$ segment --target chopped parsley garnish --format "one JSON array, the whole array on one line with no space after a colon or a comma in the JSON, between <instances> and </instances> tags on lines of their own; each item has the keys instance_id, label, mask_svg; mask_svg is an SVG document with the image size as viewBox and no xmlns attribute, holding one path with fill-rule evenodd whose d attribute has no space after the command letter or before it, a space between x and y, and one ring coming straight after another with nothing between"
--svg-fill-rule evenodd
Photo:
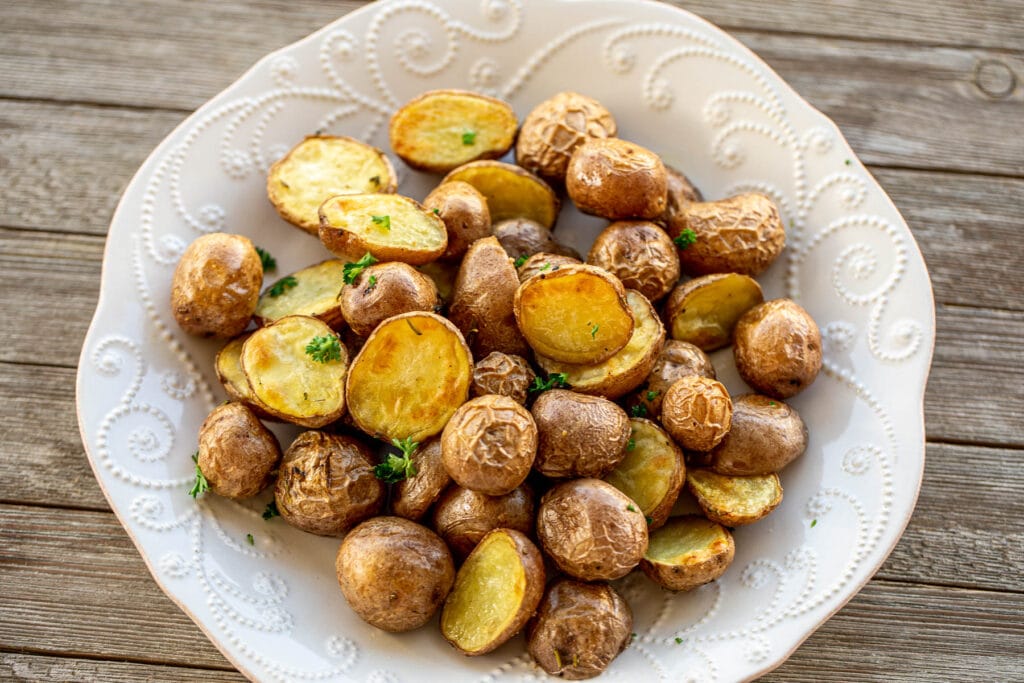
<instances>
[{"instance_id":1,"label":"chopped parsley garnish","mask_svg":"<svg viewBox=\"0 0 1024 683\"><path fill-rule=\"evenodd\" d=\"M772 401L769 401L769 406L771 406L773 407L777 405L776 402Z\"/></svg>"},{"instance_id":2,"label":"chopped parsley garnish","mask_svg":"<svg viewBox=\"0 0 1024 683\"><path fill-rule=\"evenodd\" d=\"M685 641L680 637L675 637L675 639L674 639L677 644L681 644Z\"/></svg>"},{"instance_id":3,"label":"chopped parsley garnish","mask_svg":"<svg viewBox=\"0 0 1024 683\"><path fill-rule=\"evenodd\" d=\"M260 247L256 246L255 249L260 258L262 267L264 273L270 272L275 270L277 266L276 261L270 253Z\"/></svg>"},{"instance_id":4,"label":"chopped parsley garnish","mask_svg":"<svg viewBox=\"0 0 1024 683\"><path fill-rule=\"evenodd\" d=\"M812 528L816 526L817 522L817 519L814 519L811 523L810 527Z\"/></svg>"},{"instance_id":5,"label":"chopped parsley garnish","mask_svg":"<svg viewBox=\"0 0 1024 683\"><path fill-rule=\"evenodd\" d=\"M846 159L845 161L845 165L849 166L852 165L852 161L850 159Z\"/></svg>"},{"instance_id":6,"label":"chopped parsley garnish","mask_svg":"<svg viewBox=\"0 0 1024 683\"><path fill-rule=\"evenodd\" d=\"M467 131L462 134L462 143L467 146L474 144L476 139L477 133L473 131Z\"/></svg>"},{"instance_id":7,"label":"chopped parsley garnish","mask_svg":"<svg viewBox=\"0 0 1024 683\"><path fill-rule=\"evenodd\" d=\"M518 269L525 263L528 258L527 254L523 254L515 259L514 266Z\"/></svg>"},{"instance_id":8,"label":"chopped parsley garnish","mask_svg":"<svg viewBox=\"0 0 1024 683\"><path fill-rule=\"evenodd\" d=\"M596 335L599 329L599 324L594 323L591 328L590 332L592 339L596 339Z\"/></svg>"},{"instance_id":9,"label":"chopped parsley garnish","mask_svg":"<svg viewBox=\"0 0 1024 683\"><path fill-rule=\"evenodd\" d=\"M674 244L681 249L685 249L696 242L696 234L692 229L686 228L678 236L673 239Z\"/></svg>"},{"instance_id":10,"label":"chopped parsley garnish","mask_svg":"<svg viewBox=\"0 0 1024 683\"><path fill-rule=\"evenodd\" d=\"M647 416L648 412L646 405L642 404L636 404L631 407L630 412L632 417L641 418Z\"/></svg>"},{"instance_id":11,"label":"chopped parsley garnish","mask_svg":"<svg viewBox=\"0 0 1024 683\"><path fill-rule=\"evenodd\" d=\"M630 438L628 441L626 449L628 451L632 451L635 449L636 445L635 440L634 438Z\"/></svg>"},{"instance_id":12,"label":"chopped parsley garnish","mask_svg":"<svg viewBox=\"0 0 1024 683\"><path fill-rule=\"evenodd\" d=\"M544 263L539 270L539 272L543 272L548 270L552 268L550 263Z\"/></svg>"},{"instance_id":13,"label":"chopped parsley garnish","mask_svg":"<svg viewBox=\"0 0 1024 683\"><path fill-rule=\"evenodd\" d=\"M649 401L653 401L660 393L660 391L654 390L648 390L646 393L646 399Z\"/></svg>"},{"instance_id":14,"label":"chopped parsley garnish","mask_svg":"<svg viewBox=\"0 0 1024 683\"><path fill-rule=\"evenodd\" d=\"M440 209L438 208L433 208L432 210L433 214L439 216L440 214Z\"/></svg>"},{"instance_id":15,"label":"chopped parsley garnish","mask_svg":"<svg viewBox=\"0 0 1024 683\"><path fill-rule=\"evenodd\" d=\"M194 498L209 490L209 484L198 463L198 450L192 455L192 459L195 464L194 473L195 471L195 480L191 489L189 490L188 495Z\"/></svg>"},{"instance_id":16,"label":"chopped parsley garnish","mask_svg":"<svg viewBox=\"0 0 1024 683\"><path fill-rule=\"evenodd\" d=\"M648 526L653 523L653 518L649 516L645 516L645 520Z\"/></svg>"},{"instance_id":17,"label":"chopped parsley garnish","mask_svg":"<svg viewBox=\"0 0 1024 683\"><path fill-rule=\"evenodd\" d=\"M246 536L247 543L251 546L254 546L254 539L253 534L249 533Z\"/></svg>"},{"instance_id":18,"label":"chopped parsley garnish","mask_svg":"<svg viewBox=\"0 0 1024 683\"><path fill-rule=\"evenodd\" d=\"M626 509L631 512L637 512L637 510L635 506L631 504L629 505L628 505Z\"/></svg>"},{"instance_id":19,"label":"chopped parsley garnish","mask_svg":"<svg viewBox=\"0 0 1024 683\"><path fill-rule=\"evenodd\" d=\"M371 218L372 222L382 227L386 231L390 231L391 226L390 215L372 215Z\"/></svg>"},{"instance_id":20,"label":"chopped parsley garnish","mask_svg":"<svg viewBox=\"0 0 1024 683\"><path fill-rule=\"evenodd\" d=\"M411 459L411 455L420 443L412 441L411 437L407 437L403 440L393 439L391 444L403 452L401 456L389 453L384 461L374 467L375 476L386 483L396 483L416 475L417 469Z\"/></svg>"},{"instance_id":21,"label":"chopped parsley garnish","mask_svg":"<svg viewBox=\"0 0 1024 683\"><path fill-rule=\"evenodd\" d=\"M378 281L376 275L370 275L368 282L368 286L365 291L367 293L374 289Z\"/></svg>"},{"instance_id":22,"label":"chopped parsley garnish","mask_svg":"<svg viewBox=\"0 0 1024 683\"><path fill-rule=\"evenodd\" d=\"M528 389L528 393L538 393L555 388L569 388L570 385L566 382L567 376L565 373L551 373L545 381L539 377L535 377L533 384Z\"/></svg>"},{"instance_id":23,"label":"chopped parsley garnish","mask_svg":"<svg viewBox=\"0 0 1024 683\"><path fill-rule=\"evenodd\" d=\"M324 335L322 336L316 336L309 342L305 348L305 352L315 361L321 363L325 363L333 361L339 361L341 358L341 350L340 343L337 337L333 335Z\"/></svg>"},{"instance_id":24,"label":"chopped parsley garnish","mask_svg":"<svg viewBox=\"0 0 1024 683\"><path fill-rule=\"evenodd\" d=\"M368 251L359 261L346 263L343 267L343 280L345 284L352 284L365 268L378 262Z\"/></svg>"},{"instance_id":25,"label":"chopped parsley garnish","mask_svg":"<svg viewBox=\"0 0 1024 683\"><path fill-rule=\"evenodd\" d=\"M268 503L262 515L264 520L268 520L281 515L277 507L276 501L272 501Z\"/></svg>"},{"instance_id":26,"label":"chopped parsley garnish","mask_svg":"<svg viewBox=\"0 0 1024 683\"><path fill-rule=\"evenodd\" d=\"M283 294L287 290L295 287L298 283L295 277L289 275L279 280L270 288L269 293L271 297L275 298Z\"/></svg>"}]
</instances>

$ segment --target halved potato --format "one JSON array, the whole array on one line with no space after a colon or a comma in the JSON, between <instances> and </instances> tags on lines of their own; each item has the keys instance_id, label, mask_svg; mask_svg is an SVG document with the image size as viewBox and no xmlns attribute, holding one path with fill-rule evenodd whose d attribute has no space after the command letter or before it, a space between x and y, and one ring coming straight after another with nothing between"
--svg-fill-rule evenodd
<instances>
[{"instance_id":1,"label":"halved potato","mask_svg":"<svg viewBox=\"0 0 1024 683\"><path fill-rule=\"evenodd\" d=\"M673 339L689 342L705 351L711 351L727 345L731 342L736 323L746 311L763 302L764 298L760 285L751 277L735 273L721 273L698 277L676 286L667 300L665 314Z\"/></svg>"},{"instance_id":2,"label":"halved potato","mask_svg":"<svg viewBox=\"0 0 1024 683\"><path fill-rule=\"evenodd\" d=\"M243 371L258 405L269 413L287 421L313 428L321 427L340 418L345 409L344 381L348 365L348 353L333 330L323 321L307 316L288 316L254 332L243 344L240 360Z\"/></svg>"},{"instance_id":3,"label":"halved potato","mask_svg":"<svg viewBox=\"0 0 1024 683\"><path fill-rule=\"evenodd\" d=\"M214 364L217 377L229 398L247 405L260 419L278 420L259 406L241 366L240 358L243 344L251 334L244 334L229 341L216 355Z\"/></svg>"},{"instance_id":4,"label":"halved potato","mask_svg":"<svg viewBox=\"0 0 1024 683\"><path fill-rule=\"evenodd\" d=\"M470 351L458 329L444 318L429 312L410 312L386 319L371 334L352 363L345 383L350 415L357 426L369 435L386 440L411 438L415 441L421 441L440 432L453 414L467 400L472 374L472 359Z\"/></svg>"},{"instance_id":5,"label":"halved potato","mask_svg":"<svg viewBox=\"0 0 1024 683\"><path fill-rule=\"evenodd\" d=\"M692 469L687 472L687 486L708 518L729 527L735 527L753 523L765 517L779 505L783 497L783 490L777 474L746 476L728 476L718 474L708 469Z\"/></svg>"},{"instance_id":6,"label":"halved potato","mask_svg":"<svg viewBox=\"0 0 1024 683\"><path fill-rule=\"evenodd\" d=\"M558 197L548 184L538 177L516 165L497 161L476 161L456 168L443 179L443 183L457 180L469 183L486 197L493 225L507 219L523 217L533 220L550 229L558 216L560 205Z\"/></svg>"},{"instance_id":7,"label":"halved potato","mask_svg":"<svg viewBox=\"0 0 1024 683\"><path fill-rule=\"evenodd\" d=\"M561 372L574 391L602 396L613 399L624 395L638 386L647 378L664 345L665 331L660 319L647 298L637 291L631 289L626 291L626 297L634 319L634 329L629 341L622 349L608 359L598 364L586 365L560 363L537 354L536 361L548 375Z\"/></svg>"},{"instance_id":8,"label":"halved potato","mask_svg":"<svg viewBox=\"0 0 1024 683\"><path fill-rule=\"evenodd\" d=\"M379 261L401 261L415 266L437 259L447 248L447 230L442 220L410 198L392 194L354 194L334 196L324 201L319 210L320 222L319 236L324 245L333 253L347 259L352 254L370 253Z\"/></svg>"},{"instance_id":9,"label":"halved potato","mask_svg":"<svg viewBox=\"0 0 1024 683\"><path fill-rule=\"evenodd\" d=\"M630 419L631 437L624 457L610 474L603 479L624 493L635 502L647 519L649 529L656 529L665 523L685 481L686 468L682 452L665 432L653 422L642 418Z\"/></svg>"},{"instance_id":10,"label":"halved potato","mask_svg":"<svg viewBox=\"0 0 1024 683\"><path fill-rule=\"evenodd\" d=\"M648 549L640 564L641 569L652 580L667 589L675 591L688 591L710 582L722 576L735 556L735 544L731 533L722 525L696 515L672 518L667 524L651 535Z\"/></svg>"},{"instance_id":11,"label":"halved potato","mask_svg":"<svg viewBox=\"0 0 1024 683\"><path fill-rule=\"evenodd\" d=\"M283 277L265 290L259 299L254 316L258 324L265 325L289 315L304 315L319 318L332 327L338 327L344 322L337 297L344 284L344 260L330 259Z\"/></svg>"},{"instance_id":12,"label":"halved potato","mask_svg":"<svg viewBox=\"0 0 1024 683\"><path fill-rule=\"evenodd\" d=\"M634 319L623 287L619 280L602 269L585 265L572 265L536 275L523 282L515 292L514 313L522 334L537 353L555 361L578 364L594 364L603 362L619 352L630 340L634 327Z\"/></svg>"},{"instance_id":13,"label":"halved potato","mask_svg":"<svg viewBox=\"0 0 1024 683\"><path fill-rule=\"evenodd\" d=\"M327 197L343 194L380 192L393 194L397 187L397 176L391 163L382 151L355 139L338 136L308 136L284 157L273 164L268 172L267 189L268 197L282 218L313 235L317 235L320 223L318 209Z\"/></svg>"},{"instance_id":14,"label":"halved potato","mask_svg":"<svg viewBox=\"0 0 1024 683\"><path fill-rule=\"evenodd\" d=\"M510 149L517 131L518 123L515 113L510 105L500 100L473 92L452 89L428 91L409 101L394 113L390 122L389 133L392 150L406 163L419 170L442 173L473 160L498 158Z\"/></svg>"},{"instance_id":15,"label":"halved potato","mask_svg":"<svg viewBox=\"0 0 1024 683\"><path fill-rule=\"evenodd\" d=\"M487 534L468 557L458 572L454 586L445 603L440 620L442 634L458 651L471 656L484 654L495 649L520 631L538 607L545 587L545 573L543 560L539 551L526 535L510 529L495 529Z\"/></svg>"}]
</instances>

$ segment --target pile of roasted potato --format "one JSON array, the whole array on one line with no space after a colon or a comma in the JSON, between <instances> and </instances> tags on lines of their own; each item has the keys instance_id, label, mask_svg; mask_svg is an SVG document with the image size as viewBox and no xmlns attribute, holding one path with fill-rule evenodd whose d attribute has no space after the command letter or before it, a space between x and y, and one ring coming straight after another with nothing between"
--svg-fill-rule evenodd
<instances>
[{"instance_id":1,"label":"pile of roasted potato","mask_svg":"<svg viewBox=\"0 0 1024 683\"><path fill-rule=\"evenodd\" d=\"M631 641L631 608L609 582L638 569L665 590L688 591L722 576L735 555L732 528L761 520L782 502L779 471L806 451L808 435L803 419L784 400L807 388L822 366L820 333L810 314L789 298L766 301L755 278L783 251L786 230L772 200L755 192L708 202L686 177L652 151L618 137L614 116L592 98L565 91L539 104L520 124L509 104L468 91L425 92L394 113L390 128L391 150L411 168L445 175L422 202L398 194L397 173L385 153L350 137L309 136L269 169L267 194L283 219L318 238L334 257L261 286L274 259L241 235L207 234L188 246L173 276L172 313L186 333L229 339L216 358L216 372L230 400L214 409L199 430L194 496L206 490L237 500L274 486L274 501L265 512L314 535L345 536L336 559L336 576L350 608L369 624L394 633L421 627L438 614L443 637L466 656L488 653L526 627L529 652L542 670L574 680L598 676ZM556 224L562 191L580 210L610 221L584 257L558 241ZM733 397L719 380L708 353L731 344L739 376L756 392ZM260 420L285 421L307 428L284 450ZM514 147L516 164L498 161Z\"/></svg>"}]
</instances>

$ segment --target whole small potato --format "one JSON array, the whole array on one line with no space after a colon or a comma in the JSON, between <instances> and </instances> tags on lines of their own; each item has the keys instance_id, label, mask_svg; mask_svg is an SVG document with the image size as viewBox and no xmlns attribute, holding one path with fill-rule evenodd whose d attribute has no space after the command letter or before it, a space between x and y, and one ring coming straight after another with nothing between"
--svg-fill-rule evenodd
<instances>
[{"instance_id":1,"label":"whole small potato","mask_svg":"<svg viewBox=\"0 0 1024 683\"><path fill-rule=\"evenodd\" d=\"M544 392L535 402L531 410L538 432L537 456L533 466L539 473L552 478L593 477L598 478L607 475L624 457L630 434L629 417L623 409L608 399L557 389Z\"/></svg>"},{"instance_id":2,"label":"whole small potato","mask_svg":"<svg viewBox=\"0 0 1024 683\"><path fill-rule=\"evenodd\" d=\"M395 484L392 490L391 507L393 514L415 521L419 520L435 502L452 480L442 464L440 438L433 438L417 448L410 457L416 470L416 475L404 479Z\"/></svg>"},{"instance_id":3,"label":"whole small potato","mask_svg":"<svg viewBox=\"0 0 1024 683\"><path fill-rule=\"evenodd\" d=\"M246 498L257 494L271 483L273 473L281 458L280 446L274 434L263 425L247 405L231 402L222 404L213 409L200 427L198 439L199 448L197 464L207 481L211 490L219 495L234 499Z\"/></svg>"},{"instance_id":4,"label":"whole small potato","mask_svg":"<svg viewBox=\"0 0 1024 683\"><path fill-rule=\"evenodd\" d=\"M537 449L537 428L529 411L508 396L487 395L469 400L458 409L446 425L441 437L442 461L453 480L462 486L492 496L507 494L524 482L533 464Z\"/></svg>"},{"instance_id":5,"label":"whole small potato","mask_svg":"<svg viewBox=\"0 0 1024 683\"><path fill-rule=\"evenodd\" d=\"M474 241L491 235L491 218L486 198L473 186L463 181L451 181L439 185L424 199L423 206L438 215L445 224L448 232L448 246L441 259L456 259L462 256Z\"/></svg>"},{"instance_id":6,"label":"whole small potato","mask_svg":"<svg viewBox=\"0 0 1024 683\"><path fill-rule=\"evenodd\" d=\"M665 393L676 380L691 375L697 375L715 379L716 375L714 367L708 355L693 344L671 339L666 341L648 377L645 385L635 392L627 404L632 405L642 404L646 409L646 415L657 420L661 414L661 408Z\"/></svg>"},{"instance_id":7,"label":"whole small potato","mask_svg":"<svg viewBox=\"0 0 1024 683\"><path fill-rule=\"evenodd\" d=\"M597 677L622 652L632 639L633 614L628 604L609 584L594 584L559 578L549 586L534 618L527 629L528 651L540 667L550 674L571 680L579 680Z\"/></svg>"},{"instance_id":8,"label":"whole small potato","mask_svg":"<svg viewBox=\"0 0 1024 683\"><path fill-rule=\"evenodd\" d=\"M369 266L356 276L351 284L344 285L338 296L342 315L352 331L365 338L384 320L395 315L412 311L433 311L442 304L434 281L427 275L403 262L385 262Z\"/></svg>"},{"instance_id":9,"label":"whole small potato","mask_svg":"<svg viewBox=\"0 0 1024 683\"><path fill-rule=\"evenodd\" d=\"M537 105L525 118L520 128L515 148L516 163L553 183L563 183L571 154L581 144L591 138L615 137L617 129L613 115L596 100L574 92L560 92Z\"/></svg>"},{"instance_id":10,"label":"whole small potato","mask_svg":"<svg viewBox=\"0 0 1024 683\"><path fill-rule=\"evenodd\" d=\"M579 259L568 256L543 252L538 252L525 259L518 268L519 279L521 283L533 276L543 273L555 271L564 266L575 265L582 263Z\"/></svg>"},{"instance_id":11,"label":"whole small potato","mask_svg":"<svg viewBox=\"0 0 1024 683\"><path fill-rule=\"evenodd\" d=\"M676 247L666 233L652 221L614 221L602 231L594 241L587 258L587 263L601 267L617 276L626 288L637 290L653 303L668 294L679 280L679 260Z\"/></svg>"},{"instance_id":12,"label":"whole small potato","mask_svg":"<svg viewBox=\"0 0 1024 683\"><path fill-rule=\"evenodd\" d=\"M745 394L734 399L730 430L724 439L707 455L705 464L719 474L730 475L759 475L777 472L804 453L807 447L808 433L806 426L796 410L781 401L754 394Z\"/></svg>"},{"instance_id":13,"label":"whole small potato","mask_svg":"<svg viewBox=\"0 0 1024 683\"><path fill-rule=\"evenodd\" d=\"M722 441L730 429L732 412L732 401L724 385L713 379L697 376L688 376L675 381L665 394L662 405L661 416L662 424L676 442L685 449L699 451L709 451Z\"/></svg>"},{"instance_id":14,"label":"whole small potato","mask_svg":"<svg viewBox=\"0 0 1024 683\"><path fill-rule=\"evenodd\" d=\"M609 483L597 479L581 478L558 484L543 496L538 510L537 525L538 538L544 550L561 570L570 576L586 581L613 580L624 576L637 566L647 549L648 543L648 531L644 515L632 500Z\"/></svg>"},{"instance_id":15,"label":"whole small potato","mask_svg":"<svg viewBox=\"0 0 1024 683\"><path fill-rule=\"evenodd\" d=\"M702 193L689 179L685 174L666 164L667 178L667 205L664 213L659 220L666 226L668 233L677 234L687 226L678 224L685 221L685 211L689 204L704 201Z\"/></svg>"},{"instance_id":16,"label":"whole small potato","mask_svg":"<svg viewBox=\"0 0 1024 683\"><path fill-rule=\"evenodd\" d=\"M467 557L485 535L493 529L502 528L512 529L531 535L535 524L535 513L534 494L528 484L524 483L509 493L499 496L490 496L456 485L449 487L438 501L433 510L432 527L444 540L457 558L461 560Z\"/></svg>"},{"instance_id":17,"label":"whole small potato","mask_svg":"<svg viewBox=\"0 0 1024 683\"><path fill-rule=\"evenodd\" d=\"M792 299L775 299L756 306L743 315L737 323L734 333L734 356L737 370L744 381L757 391L775 398L788 398L804 390L813 382L822 366L822 348L819 328L808 312Z\"/></svg>"},{"instance_id":18,"label":"whole small potato","mask_svg":"<svg viewBox=\"0 0 1024 683\"><path fill-rule=\"evenodd\" d=\"M528 362L520 356L498 352L492 352L474 365L471 393L474 397L495 394L509 397L520 404L525 404L528 396L528 391L536 376Z\"/></svg>"},{"instance_id":19,"label":"whole small potato","mask_svg":"<svg viewBox=\"0 0 1024 683\"><path fill-rule=\"evenodd\" d=\"M615 138L590 139L574 151L568 166L566 176L566 188L569 196L580 211L614 220L630 218L656 219L664 213L667 202L667 178L665 166L657 154L639 145Z\"/></svg>"},{"instance_id":20,"label":"whole small potato","mask_svg":"<svg viewBox=\"0 0 1024 683\"><path fill-rule=\"evenodd\" d=\"M669 235L675 239L689 229L688 238L680 241L679 257L682 272L693 275L704 275L714 273L738 273L754 277L767 269L782 252L785 242L785 229L777 207L771 199L761 193L747 193L714 202L694 202L687 204L669 226Z\"/></svg>"},{"instance_id":21,"label":"whole small potato","mask_svg":"<svg viewBox=\"0 0 1024 683\"><path fill-rule=\"evenodd\" d=\"M356 524L378 513L384 501L385 488L373 471L375 463L369 448L353 437L329 434L317 431L308 431L299 435L287 450L281 463L275 490L275 501L282 518L291 525L310 533L327 536L340 535Z\"/></svg>"},{"instance_id":22,"label":"whole small potato","mask_svg":"<svg viewBox=\"0 0 1024 683\"><path fill-rule=\"evenodd\" d=\"M263 275L261 260L252 243L246 236L221 233L214 233L200 236L188 246L178 263L173 276L171 288L171 311L178 325L189 334L211 337L228 338L238 335L248 326L258 302Z\"/></svg>"},{"instance_id":23,"label":"whole small potato","mask_svg":"<svg viewBox=\"0 0 1024 683\"><path fill-rule=\"evenodd\" d=\"M558 242L554 237L551 231L543 225L527 218L511 218L496 223L493 227L493 233L509 256L514 259L542 252L551 253L572 257L578 260L582 260L580 254L573 249Z\"/></svg>"},{"instance_id":24,"label":"whole small potato","mask_svg":"<svg viewBox=\"0 0 1024 683\"><path fill-rule=\"evenodd\" d=\"M454 562L446 545L434 532L412 521L398 517L378 517L363 522L347 534L336 555L336 575L345 599L356 614L369 624L389 632L403 632L417 628L428 622L444 601L451 589L455 578Z\"/></svg>"}]
</instances>

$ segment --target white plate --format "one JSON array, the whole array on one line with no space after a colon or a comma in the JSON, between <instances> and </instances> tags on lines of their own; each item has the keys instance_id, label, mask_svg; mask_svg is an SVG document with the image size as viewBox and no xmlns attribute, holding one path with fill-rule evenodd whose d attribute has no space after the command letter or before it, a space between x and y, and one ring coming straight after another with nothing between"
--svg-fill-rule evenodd
<instances>
[{"instance_id":1,"label":"white plate","mask_svg":"<svg viewBox=\"0 0 1024 683\"><path fill-rule=\"evenodd\" d=\"M518 639L486 657L459 657L432 628L395 636L367 627L348 610L332 574L338 540L313 537L259 517L269 495L244 506L206 495L198 504L187 496L198 427L208 410L223 398L211 367L217 344L183 335L169 315L169 280L182 248L202 233L221 230L246 234L277 257L280 275L318 260L327 254L318 242L282 222L265 199L266 167L306 134L319 130L356 136L387 149L386 116L402 102L427 88L466 87L507 97L520 115L558 90L573 89L596 97L614 111L622 136L657 150L714 198L753 188L775 197L789 229L787 251L762 279L768 296L792 295L812 313L825 334L825 366L816 383L793 401L811 428L808 453L784 472L785 502L765 521L736 531L736 561L722 580L688 594L672 595L633 575L620 583L635 611L637 638L604 675L608 680L725 681L749 678L776 666L868 580L892 549L912 513L924 464L923 393L934 337L934 311L928 276L912 235L891 202L854 156L836 127L737 41L693 15L662 4L623 1L398 0L375 3L264 59L170 134L139 170L120 203L108 235L99 305L83 349L77 384L80 427L93 468L112 505L161 587L244 673L261 680L417 681L532 680L538 675ZM566 208L557 232L584 249L602 223ZM421 198L435 180L399 166L403 192ZM731 391L740 389L728 350L713 359Z\"/></svg>"}]
</instances>

